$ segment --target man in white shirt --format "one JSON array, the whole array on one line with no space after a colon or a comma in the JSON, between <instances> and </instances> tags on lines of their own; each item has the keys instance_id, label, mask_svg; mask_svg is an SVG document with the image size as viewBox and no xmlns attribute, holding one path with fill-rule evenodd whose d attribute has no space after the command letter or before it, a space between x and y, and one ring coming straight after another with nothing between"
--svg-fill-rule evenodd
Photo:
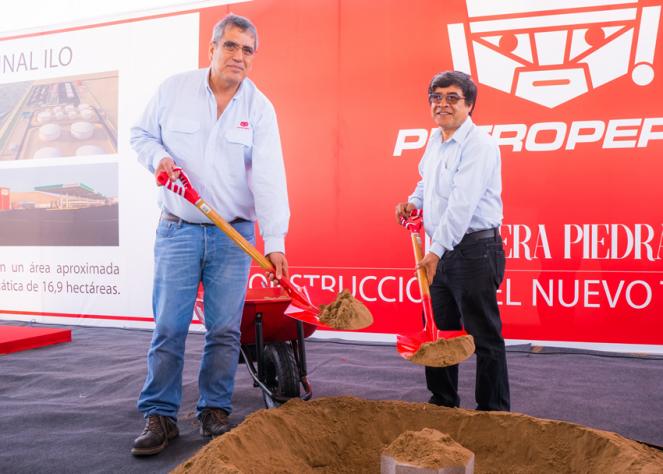
<instances>
[{"instance_id":1,"label":"man in white shirt","mask_svg":"<svg viewBox=\"0 0 663 474\"><path fill-rule=\"evenodd\" d=\"M131 133L131 143L141 163L156 176L165 171L173 181L180 175L174 167L181 167L200 194L215 210L249 241L255 242L254 221L258 220L265 245L265 254L274 266L276 279L288 274L284 243L289 221L289 210L284 166L278 127L274 107L248 77L258 45L257 31L249 19L231 14L215 25L209 48L210 68L178 74L166 80L160 87ZM181 400L184 347L200 282L204 286L205 343L199 376L199 399L196 408L203 436L217 436L230 430L229 416L240 342L240 325L251 259L197 209L182 198L161 188L159 198L162 214L156 233L153 308L156 325L147 359L149 371L137 405L147 421L144 430L134 442L132 454L139 456L159 453L178 433L176 419Z\"/></svg>"},{"instance_id":2,"label":"man in white shirt","mask_svg":"<svg viewBox=\"0 0 663 474\"><path fill-rule=\"evenodd\" d=\"M470 116L476 103L477 89L469 75L456 71L447 71L434 76L429 86L429 101L432 117L439 128L432 133L419 166L420 180L408 201L397 204L395 212L397 221L402 217L408 217L413 209L423 209L425 231L430 238L430 248L417 267L425 268L429 281L432 305L436 323L440 330L459 330L462 325L474 337L477 359L476 392L477 409L509 411L510 397L505 349L496 291L504 278L505 256L499 230L502 221L501 178L501 164L499 148L492 138L473 123ZM426 367L427 387L433 393L429 403L452 407L459 407L458 384L458 365L445 368Z\"/></svg>"}]
</instances>

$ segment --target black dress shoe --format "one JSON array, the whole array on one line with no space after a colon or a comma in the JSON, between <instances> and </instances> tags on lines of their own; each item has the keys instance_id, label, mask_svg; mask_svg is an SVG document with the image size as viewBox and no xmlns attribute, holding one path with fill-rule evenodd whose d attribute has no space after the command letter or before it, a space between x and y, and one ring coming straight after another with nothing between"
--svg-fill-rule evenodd
<instances>
[{"instance_id":1,"label":"black dress shoe","mask_svg":"<svg viewBox=\"0 0 663 474\"><path fill-rule=\"evenodd\" d=\"M429 399L427 403L432 404L438 406L440 406L452 408L458 408L458 405L453 404L443 400L435 395L432 395Z\"/></svg>"},{"instance_id":2,"label":"black dress shoe","mask_svg":"<svg viewBox=\"0 0 663 474\"><path fill-rule=\"evenodd\" d=\"M136 456L142 456L153 455L163 451L168 444L169 440L173 439L179 435L179 431L177 425L170 417L158 415L152 415L147 417L146 424L142 433L134 440L134 444L131 453Z\"/></svg>"},{"instance_id":3,"label":"black dress shoe","mask_svg":"<svg viewBox=\"0 0 663 474\"><path fill-rule=\"evenodd\" d=\"M201 436L211 436L213 437L221 435L229 431L232 427L228 418L228 413L224 410L217 408L204 408L199 416L199 419L201 423L200 432Z\"/></svg>"}]
</instances>

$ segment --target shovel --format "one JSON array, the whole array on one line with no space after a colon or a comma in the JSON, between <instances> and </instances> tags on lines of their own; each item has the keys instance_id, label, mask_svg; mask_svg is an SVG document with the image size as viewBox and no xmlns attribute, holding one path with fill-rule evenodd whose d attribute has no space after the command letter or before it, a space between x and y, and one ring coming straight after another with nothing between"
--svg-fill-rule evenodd
<instances>
[{"instance_id":1,"label":"shovel","mask_svg":"<svg viewBox=\"0 0 663 474\"><path fill-rule=\"evenodd\" d=\"M421 296L424 316L424 326L423 330L417 333L406 335L397 335L396 348L403 358L410 360L419 350L423 344L428 343L435 342L442 339L450 339L468 334L463 330L443 331L438 330L434 320L428 279L425 268L418 268L416 272ZM416 263L418 263L423 259L422 240L421 242L420 230L423 223L423 215L421 209L414 209L411 213L408 219L401 218L401 223L411 234L412 245Z\"/></svg>"},{"instance_id":2,"label":"shovel","mask_svg":"<svg viewBox=\"0 0 663 474\"><path fill-rule=\"evenodd\" d=\"M164 186L170 191L183 197L195 206L203 213L221 230L262 268L267 271L275 274L275 269L270 261L206 203L192 186L187 176L181 168L177 167L173 169L180 172L179 180L181 185L170 180L166 172L161 172L157 177L158 183ZM320 309L312 303L305 287L299 287L293 284L287 277L283 276L277 281L284 288L291 300L290 306L283 313L294 319L323 328L329 328L319 320Z\"/></svg>"}]
</instances>

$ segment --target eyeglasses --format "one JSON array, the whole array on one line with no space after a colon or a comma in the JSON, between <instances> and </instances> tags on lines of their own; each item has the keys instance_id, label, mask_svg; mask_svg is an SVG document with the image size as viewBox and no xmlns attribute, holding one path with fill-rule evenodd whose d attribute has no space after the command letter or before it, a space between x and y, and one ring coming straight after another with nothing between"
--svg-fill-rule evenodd
<instances>
[{"instance_id":1,"label":"eyeglasses","mask_svg":"<svg viewBox=\"0 0 663 474\"><path fill-rule=\"evenodd\" d=\"M446 102L451 105L455 105L458 101L465 98L454 93L444 94L436 93L432 93L428 95L429 103L440 104L446 97Z\"/></svg>"},{"instance_id":2,"label":"eyeglasses","mask_svg":"<svg viewBox=\"0 0 663 474\"><path fill-rule=\"evenodd\" d=\"M244 55L249 57L255 54L255 49L249 46L245 46L230 40L222 42L222 47L226 52L230 53L234 53L240 49Z\"/></svg>"}]
</instances>

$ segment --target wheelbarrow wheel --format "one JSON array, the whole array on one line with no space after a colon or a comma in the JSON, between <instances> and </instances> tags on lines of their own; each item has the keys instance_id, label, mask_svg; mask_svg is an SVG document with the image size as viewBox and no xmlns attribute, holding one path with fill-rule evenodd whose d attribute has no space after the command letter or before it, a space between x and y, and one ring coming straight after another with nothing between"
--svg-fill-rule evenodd
<instances>
[{"instance_id":1,"label":"wheelbarrow wheel","mask_svg":"<svg viewBox=\"0 0 663 474\"><path fill-rule=\"evenodd\" d=\"M292 347L289 343L283 342L267 344L264 349L264 359L263 372L264 382L268 389L277 397L281 399L299 397L300 395L299 372ZM280 402L264 394L265 403L268 408L280 405Z\"/></svg>"}]
</instances>

